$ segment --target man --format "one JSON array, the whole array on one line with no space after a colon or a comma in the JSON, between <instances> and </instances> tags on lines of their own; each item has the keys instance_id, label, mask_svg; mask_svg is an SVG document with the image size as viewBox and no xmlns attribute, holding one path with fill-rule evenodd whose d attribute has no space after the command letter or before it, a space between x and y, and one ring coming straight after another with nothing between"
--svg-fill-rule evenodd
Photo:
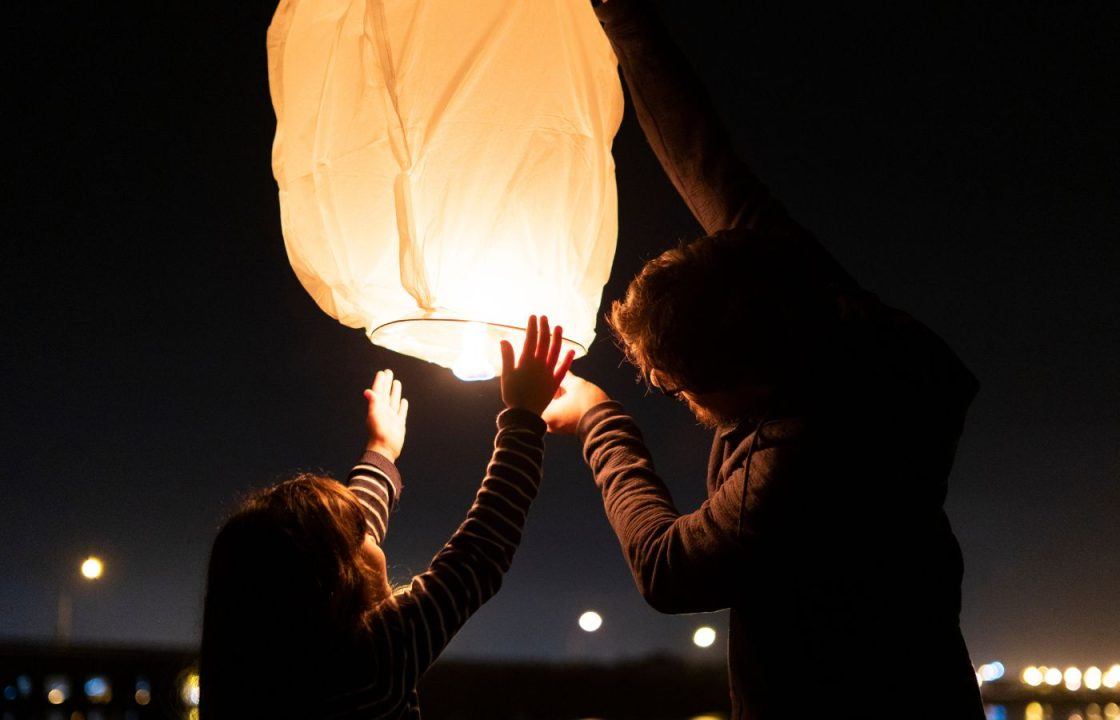
<instances>
[{"instance_id":1,"label":"man","mask_svg":"<svg viewBox=\"0 0 1120 720\"><path fill-rule=\"evenodd\" d=\"M660 163L709 236L666 252L646 265L610 313L610 323L627 355L651 385L687 402L700 421L716 430L707 477L708 499L695 513L678 513L633 420L595 385L572 377L544 415L552 432L577 433L638 587L651 606L668 614L730 609L729 663L733 718L797 718L807 696L829 702L829 716L983 718L974 672L959 626L962 556L942 507L965 412L977 389L976 381L949 348L924 326L865 292L805 230L792 221L733 151L707 97L646 1L610 0L595 9L618 56L638 119Z\"/></svg>"}]
</instances>

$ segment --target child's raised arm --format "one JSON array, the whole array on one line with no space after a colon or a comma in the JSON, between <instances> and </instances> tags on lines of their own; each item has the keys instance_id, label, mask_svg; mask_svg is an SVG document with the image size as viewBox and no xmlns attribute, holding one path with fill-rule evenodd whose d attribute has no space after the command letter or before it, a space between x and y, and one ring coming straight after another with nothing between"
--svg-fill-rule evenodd
<instances>
[{"instance_id":1,"label":"child's raised arm","mask_svg":"<svg viewBox=\"0 0 1120 720\"><path fill-rule=\"evenodd\" d=\"M573 359L571 351L561 359L562 328L550 332L546 317L529 319L524 346L516 365L512 347L503 341L502 397L507 409L499 415L493 455L473 504L461 526L433 560L428 570L414 578L409 589L397 594L397 604L407 635L405 652L413 654L403 669L406 688L413 685L472 613L497 592L519 544L530 503L536 495L542 472L544 423L539 416L555 394Z\"/></svg>"},{"instance_id":2,"label":"child's raised arm","mask_svg":"<svg viewBox=\"0 0 1120 720\"><path fill-rule=\"evenodd\" d=\"M366 448L358 464L351 470L346 483L363 508L368 531L379 546L387 533L389 515L399 496L401 487L400 476L394 464L403 448L408 410L408 400L402 397L401 381L394 379L392 370L383 370L376 373L372 386L363 392L368 404L366 421L368 436Z\"/></svg>"}]
</instances>

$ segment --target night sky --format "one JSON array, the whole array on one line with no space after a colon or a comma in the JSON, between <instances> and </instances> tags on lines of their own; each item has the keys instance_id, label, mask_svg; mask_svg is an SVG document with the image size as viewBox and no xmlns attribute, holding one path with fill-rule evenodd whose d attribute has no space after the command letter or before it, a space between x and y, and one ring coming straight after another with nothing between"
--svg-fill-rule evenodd
<instances>
[{"instance_id":1,"label":"night sky","mask_svg":"<svg viewBox=\"0 0 1120 720\"><path fill-rule=\"evenodd\" d=\"M465 514L488 456L499 403L497 383L464 384L437 367L376 348L320 311L298 283L285 257L270 157L274 121L266 84L265 32L273 7L267 2L117 4L40 2L11 4L4 12L3 290L0 536L0 639L51 638L58 590L74 594L76 641L189 645L199 638L205 566L213 534L240 494L308 468L344 476L364 443L362 388L380 367L395 369L411 402L409 437L400 464L407 486L385 548L398 581L421 569ZM658 3L757 173L865 286L924 321L952 345L981 381L951 478L947 508L966 558L962 625L976 662L1110 664L1120 660L1120 280L1120 12L1116 3L990 3L954 11L925 3L821 10L818 3L681 1ZM504 590L473 619L448 650L454 655L559 659L612 658L664 650L720 658L725 617L665 617L646 607L635 590L574 440L551 438L544 485ZM616 141L621 233L605 304L618 296L645 259L699 230L654 161L630 112ZM575 369L601 384L635 415L682 510L701 502L709 438L680 404L645 394L605 333ZM90 551L104 556L108 573L97 586L79 584L77 564ZM691 632L705 622L720 628L721 641L707 652L691 647ZM602 632L580 632L575 618L590 607L604 614Z\"/></svg>"}]
</instances>

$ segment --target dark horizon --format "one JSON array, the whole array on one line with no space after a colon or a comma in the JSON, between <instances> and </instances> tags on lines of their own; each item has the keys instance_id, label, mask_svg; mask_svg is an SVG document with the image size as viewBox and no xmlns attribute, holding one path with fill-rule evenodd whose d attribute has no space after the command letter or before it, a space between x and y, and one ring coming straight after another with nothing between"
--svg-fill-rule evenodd
<instances>
[{"instance_id":1,"label":"dark horizon","mask_svg":"<svg viewBox=\"0 0 1120 720\"><path fill-rule=\"evenodd\" d=\"M270 157L274 119L268 96L264 38L273 3L152 6L136 12L49 2L10 9L5 28L15 64L5 116L12 128L3 187L6 207L3 437L4 503L0 525L0 640L52 637L58 591L72 588L75 641L187 646L198 640L206 559L214 533L239 494L307 468L344 476L363 443L361 390L382 366L396 370L411 401L409 436L400 464L407 486L385 550L401 579L422 568L465 513L488 455L499 400L496 383L464 384L439 368L382 350L321 312L298 283L285 256ZM864 286L926 323L950 344L981 381L952 472L947 510L965 555L963 629L975 663L1109 665L1120 661L1120 554L1113 541L1120 512L1120 322L1120 205L1117 201L1120 9L1100 3L1083 7L827 9L727 2L700 9L657 2L760 178ZM659 616L638 597L574 441L551 438L543 485L505 589L451 643L451 657L600 660L670 651L699 660L722 655L726 616ZM574 370L601 384L637 418L681 510L699 505L710 439L680 404L644 393L600 322L598 341ZM615 144L622 228L604 311L646 259L699 229L657 166L629 109ZM106 576L96 587L78 584L77 565L91 551L106 558ZM694 628L715 626L721 639L707 651L691 645ZM584 634L575 621L586 608L603 613L603 630Z\"/></svg>"}]
</instances>

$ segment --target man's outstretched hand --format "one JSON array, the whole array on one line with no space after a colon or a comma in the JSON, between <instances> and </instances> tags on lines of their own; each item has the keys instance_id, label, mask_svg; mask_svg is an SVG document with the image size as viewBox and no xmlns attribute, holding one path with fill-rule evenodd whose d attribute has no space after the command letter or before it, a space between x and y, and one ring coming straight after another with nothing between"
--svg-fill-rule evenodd
<instances>
[{"instance_id":1,"label":"man's outstretched hand","mask_svg":"<svg viewBox=\"0 0 1120 720\"><path fill-rule=\"evenodd\" d=\"M576 434L579 424L585 413L593 407L610 399L604 391L596 385L573 374L569 373L562 383L558 393L542 414L550 432L558 434Z\"/></svg>"},{"instance_id":2,"label":"man's outstretched hand","mask_svg":"<svg viewBox=\"0 0 1120 720\"><path fill-rule=\"evenodd\" d=\"M368 436L366 449L377 452L395 463L402 450L405 438L408 401L402 397L402 386L400 381L395 379L391 370L383 370L376 373L372 386L364 391L368 406L366 421Z\"/></svg>"},{"instance_id":3,"label":"man's outstretched hand","mask_svg":"<svg viewBox=\"0 0 1120 720\"><path fill-rule=\"evenodd\" d=\"M538 415L546 408L556 393L574 358L574 351L568 351L561 361L560 356L562 348L562 327L558 326L550 333L548 318L542 315L539 324L536 315L529 317L524 344L520 357L515 365L512 345L507 341L501 341L502 372L501 381L502 398L507 408L521 408Z\"/></svg>"}]
</instances>

